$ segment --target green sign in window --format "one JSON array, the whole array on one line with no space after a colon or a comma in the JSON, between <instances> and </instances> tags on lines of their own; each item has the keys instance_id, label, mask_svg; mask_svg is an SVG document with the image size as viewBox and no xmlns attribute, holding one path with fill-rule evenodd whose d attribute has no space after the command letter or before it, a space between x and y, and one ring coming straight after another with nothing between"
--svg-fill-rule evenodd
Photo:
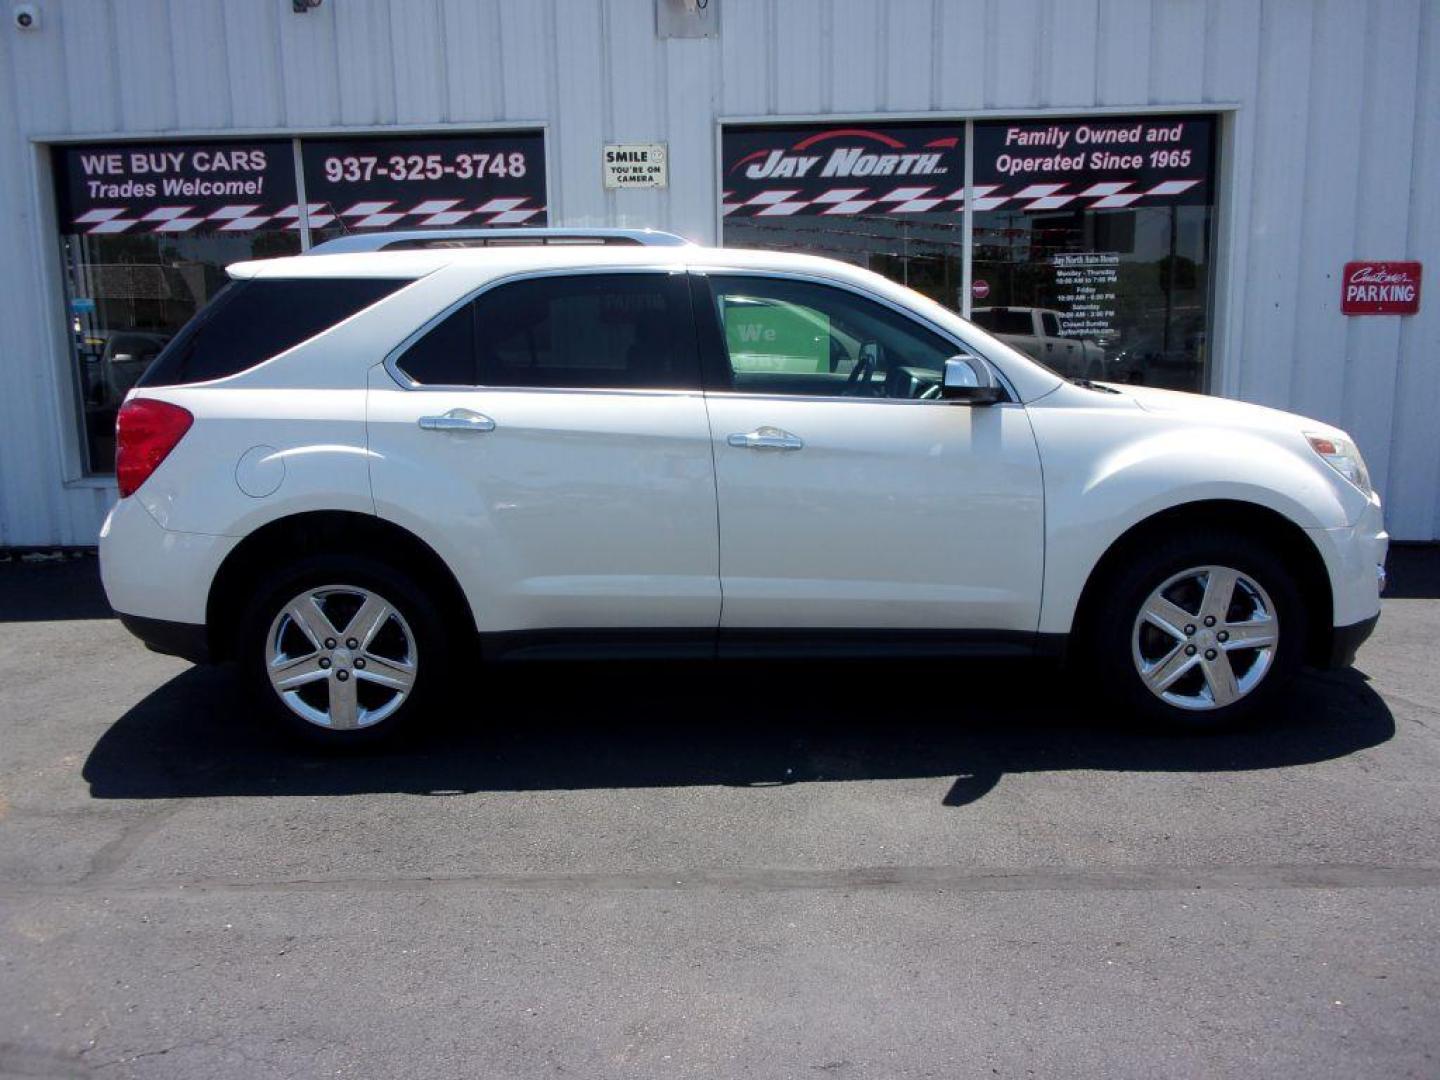
<instances>
[{"instance_id":1,"label":"green sign in window","mask_svg":"<svg viewBox=\"0 0 1440 1080\"><path fill-rule=\"evenodd\" d=\"M828 317L811 309L781 302L728 298L724 301L724 321L727 345L733 370L738 373L821 373L829 371L830 345L830 323Z\"/></svg>"}]
</instances>

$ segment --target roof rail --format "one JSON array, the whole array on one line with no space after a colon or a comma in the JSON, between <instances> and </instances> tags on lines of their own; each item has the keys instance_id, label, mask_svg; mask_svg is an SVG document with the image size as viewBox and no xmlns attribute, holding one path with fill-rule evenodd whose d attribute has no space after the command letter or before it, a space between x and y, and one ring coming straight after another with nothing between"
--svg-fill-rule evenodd
<instances>
[{"instance_id":1,"label":"roof rail","mask_svg":"<svg viewBox=\"0 0 1440 1080\"><path fill-rule=\"evenodd\" d=\"M690 242L675 234L654 229L529 227L523 228L432 229L392 231L375 231L344 236L322 242L310 248L307 254L333 254L395 250L547 245L682 246Z\"/></svg>"}]
</instances>

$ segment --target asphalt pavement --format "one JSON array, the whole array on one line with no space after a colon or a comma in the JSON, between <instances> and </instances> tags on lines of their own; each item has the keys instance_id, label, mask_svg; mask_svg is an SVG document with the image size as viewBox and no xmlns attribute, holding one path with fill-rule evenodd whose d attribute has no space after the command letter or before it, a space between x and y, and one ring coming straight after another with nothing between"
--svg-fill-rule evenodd
<instances>
[{"instance_id":1,"label":"asphalt pavement","mask_svg":"<svg viewBox=\"0 0 1440 1080\"><path fill-rule=\"evenodd\" d=\"M147 652L107 615L91 558L0 565L0 1076L234 1078L789 1077L1437 1077L1440 1057L1440 549L1399 549L1380 627L1351 672L1305 675L1287 706L1256 731L1215 737L1160 737L1125 729L1052 668L1025 664L543 665L480 671L440 732L400 752L329 760L295 749L254 721L229 669L201 669Z\"/></svg>"}]
</instances>

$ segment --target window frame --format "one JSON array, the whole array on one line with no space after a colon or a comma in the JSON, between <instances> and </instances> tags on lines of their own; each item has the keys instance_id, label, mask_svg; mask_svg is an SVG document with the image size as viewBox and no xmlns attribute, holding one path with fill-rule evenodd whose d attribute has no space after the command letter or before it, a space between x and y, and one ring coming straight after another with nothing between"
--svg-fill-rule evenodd
<instances>
[{"instance_id":1,"label":"window frame","mask_svg":"<svg viewBox=\"0 0 1440 1080\"><path fill-rule=\"evenodd\" d=\"M668 263L645 265L557 267L511 273L486 281L436 312L387 354L383 362L384 368L401 390L410 391L521 393L687 395L704 392L704 374L698 345L699 329L695 323L693 308L686 308L682 301L678 315L679 323L686 331L694 355L693 386L660 388L519 386L476 383L466 385L421 383L414 380L399 366L399 361L411 347L462 307L474 304L487 293L504 286L539 278L631 274L640 274L659 277L671 282L687 273L686 267ZM479 377L478 350L475 371ZM474 328L478 341L479 324Z\"/></svg>"},{"instance_id":2,"label":"window frame","mask_svg":"<svg viewBox=\"0 0 1440 1080\"><path fill-rule=\"evenodd\" d=\"M976 349L943 328L895 301L847 281L790 270L712 266L690 267L691 297L706 394L762 399L860 404L880 404L955 407L956 403L949 399L866 397L850 395L770 394L734 390L733 376L711 277L750 277L808 284L844 291L882 306L950 344L955 350L952 356L966 356L984 363L1006 395L999 405L1018 403L1020 398L1001 369Z\"/></svg>"}]
</instances>

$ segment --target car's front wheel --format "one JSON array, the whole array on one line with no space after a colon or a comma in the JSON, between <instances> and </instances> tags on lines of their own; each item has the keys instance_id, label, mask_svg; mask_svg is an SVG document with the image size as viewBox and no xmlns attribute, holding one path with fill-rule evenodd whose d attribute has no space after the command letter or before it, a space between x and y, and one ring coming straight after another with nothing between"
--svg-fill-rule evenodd
<instances>
[{"instance_id":1,"label":"car's front wheel","mask_svg":"<svg viewBox=\"0 0 1440 1080\"><path fill-rule=\"evenodd\" d=\"M337 748L372 742L418 726L443 672L448 647L436 607L413 580L388 565L365 556L312 557L273 575L261 585L243 624L242 668L251 688L273 716L293 733L313 743Z\"/></svg>"},{"instance_id":2,"label":"car's front wheel","mask_svg":"<svg viewBox=\"0 0 1440 1080\"><path fill-rule=\"evenodd\" d=\"M1203 730L1229 727L1253 718L1271 704L1300 667L1307 622L1303 598L1289 569L1270 547L1244 534L1210 533L1192 537L1173 537L1139 553L1100 585L1103 595L1095 597L1088 641L1082 642L1084 655L1112 699L1133 716L1172 727Z\"/></svg>"}]
</instances>

